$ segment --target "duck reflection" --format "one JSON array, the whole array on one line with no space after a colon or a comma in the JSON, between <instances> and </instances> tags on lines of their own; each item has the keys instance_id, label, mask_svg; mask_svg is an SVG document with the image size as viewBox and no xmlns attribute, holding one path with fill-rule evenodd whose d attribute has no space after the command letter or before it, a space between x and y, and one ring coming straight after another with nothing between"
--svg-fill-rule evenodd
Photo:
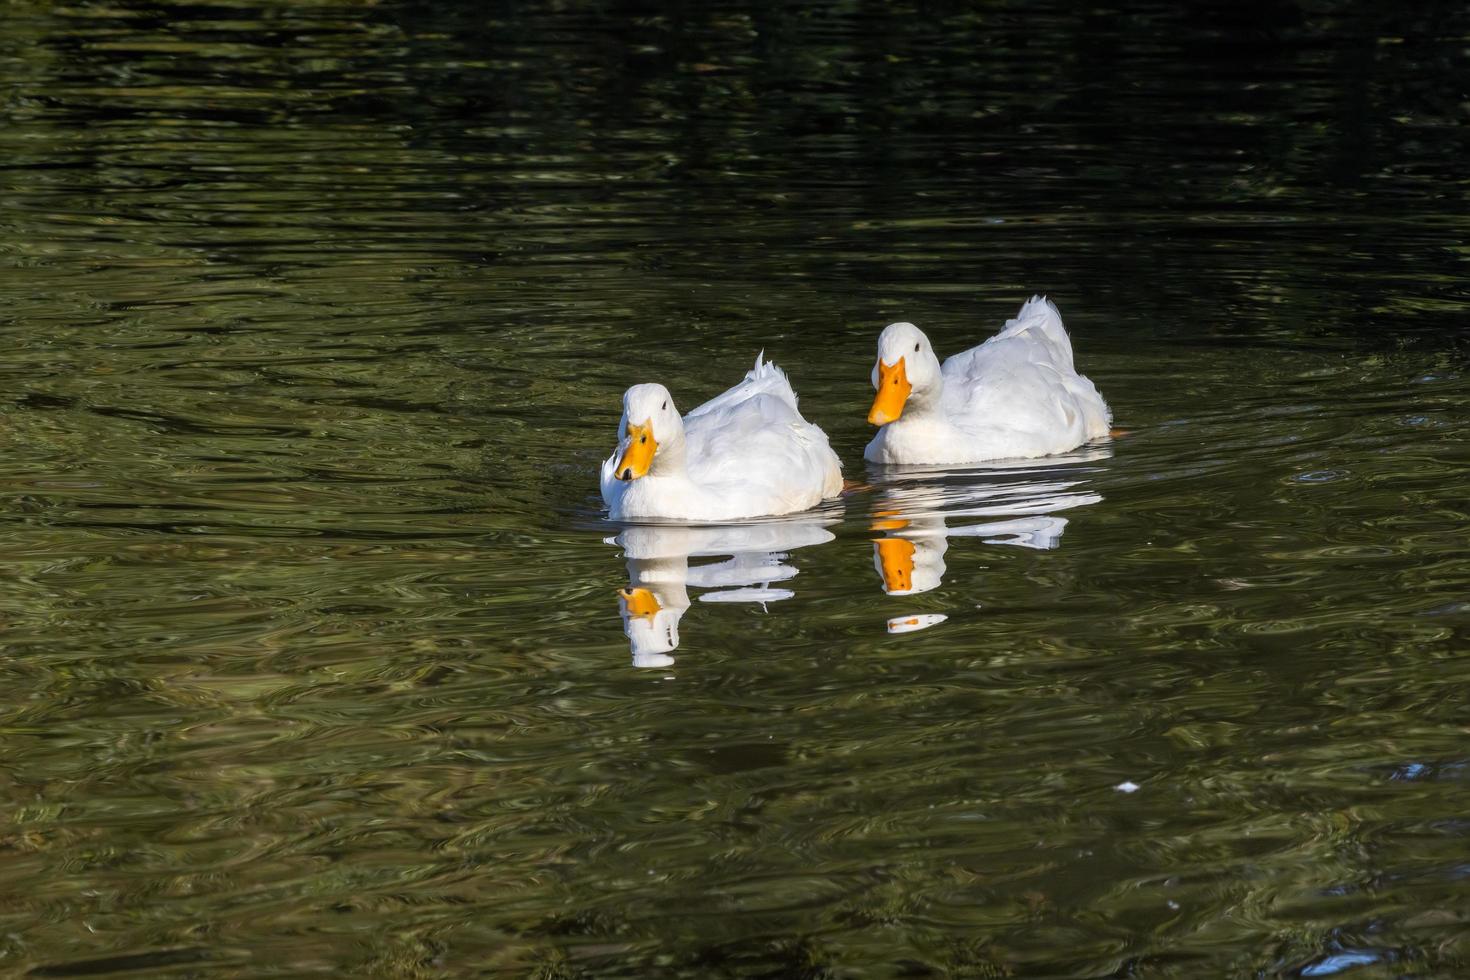
<instances>
[{"instance_id":1,"label":"duck reflection","mask_svg":"<svg viewBox=\"0 0 1470 980\"><path fill-rule=\"evenodd\" d=\"M675 662L669 654L680 645L679 622L691 604L689 589L710 590L697 597L703 602L743 602L763 604L792 597L795 592L775 585L797 576L798 568L785 562L790 551L833 540L834 535L825 528L833 518L813 518L720 526L642 525L628 527L607 542L622 547L627 563L629 585L619 591L619 606L635 667L666 667ZM691 565L690 558L726 556L725 560Z\"/></svg>"},{"instance_id":2,"label":"duck reflection","mask_svg":"<svg viewBox=\"0 0 1470 980\"><path fill-rule=\"evenodd\" d=\"M945 557L952 537L975 537L987 544L1049 549L1057 547L1069 520L1056 512L1097 503L1103 497L1085 488L1088 469L1077 464L1108 456L1104 450L1084 454L1072 454L1038 467L1033 460L1023 466L977 470L906 470L886 473L874 482L879 494L871 528L884 534L873 541L874 562L885 593L892 595L919 594L939 587L946 571ZM888 624L893 633L933 624L909 624L911 617L902 617ZM968 518L992 518L954 527L951 522Z\"/></svg>"}]
</instances>

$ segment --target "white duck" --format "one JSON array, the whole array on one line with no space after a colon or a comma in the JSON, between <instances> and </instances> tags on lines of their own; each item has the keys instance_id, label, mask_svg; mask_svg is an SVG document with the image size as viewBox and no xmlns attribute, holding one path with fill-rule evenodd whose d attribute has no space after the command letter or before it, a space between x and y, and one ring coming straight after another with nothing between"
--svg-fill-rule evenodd
<instances>
[{"instance_id":1,"label":"white duck","mask_svg":"<svg viewBox=\"0 0 1470 980\"><path fill-rule=\"evenodd\" d=\"M701 522L715 522L803 511L842 491L840 464L823 431L803 418L797 407L797 397L783 371L759 355L753 368L740 383L681 418L667 389L659 384L639 384L628 389L624 396L618 448L601 467L601 492L613 519L629 520L656 518Z\"/></svg>"},{"instance_id":2,"label":"white duck","mask_svg":"<svg viewBox=\"0 0 1470 980\"><path fill-rule=\"evenodd\" d=\"M1003 329L980 345L946 359L942 367L926 336L910 322L891 323L880 335L872 382L876 391L868 422L882 427L865 449L864 458L873 463L908 465L954 465L1006 458L1028 458L1061 453L1110 433L1110 410L1092 382L1074 369L1071 344L1055 304L1034 296Z\"/></svg>"}]
</instances>

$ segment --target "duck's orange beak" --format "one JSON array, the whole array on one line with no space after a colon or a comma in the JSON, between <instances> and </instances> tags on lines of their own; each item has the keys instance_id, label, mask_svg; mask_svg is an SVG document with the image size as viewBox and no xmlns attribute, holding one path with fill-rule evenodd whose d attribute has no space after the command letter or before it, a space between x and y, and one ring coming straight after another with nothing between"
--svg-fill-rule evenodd
<instances>
[{"instance_id":1,"label":"duck's orange beak","mask_svg":"<svg viewBox=\"0 0 1470 980\"><path fill-rule=\"evenodd\" d=\"M874 519L870 524L870 529L888 531L899 530L908 526L910 522L898 516L900 512L892 509L874 511Z\"/></svg>"},{"instance_id":2,"label":"duck's orange beak","mask_svg":"<svg viewBox=\"0 0 1470 980\"><path fill-rule=\"evenodd\" d=\"M900 357L893 366L885 365L880 358L876 366L878 377L877 389L868 418L869 423L881 426L900 419L904 405L912 390L912 386L906 376L905 357Z\"/></svg>"},{"instance_id":3,"label":"duck's orange beak","mask_svg":"<svg viewBox=\"0 0 1470 980\"><path fill-rule=\"evenodd\" d=\"M886 537L874 540L875 550L882 576L885 590L890 593L912 591L915 546L912 541L899 537Z\"/></svg>"},{"instance_id":4,"label":"duck's orange beak","mask_svg":"<svg viewBox=\"0 0 1470 980\"><path fill-rule=\"evenodd\" d=\"M615 474L620 480L627 481L643 477L647 474L658 446L650 419L641 425L636 425L630 422L627 426L627 446L615 467Z\"/></svg>"},{"instance_id":5,"label":"duck's orange beak","mask_svg":"<svg viewBox=\"0 0 1470 980\"><path fill-rule=\"evenodd\" d=\"M618 589L622 611L628 618L647 618L652 619L662 608L656 597L650 590L640 587Z\"/></svg>"}]
</instances>

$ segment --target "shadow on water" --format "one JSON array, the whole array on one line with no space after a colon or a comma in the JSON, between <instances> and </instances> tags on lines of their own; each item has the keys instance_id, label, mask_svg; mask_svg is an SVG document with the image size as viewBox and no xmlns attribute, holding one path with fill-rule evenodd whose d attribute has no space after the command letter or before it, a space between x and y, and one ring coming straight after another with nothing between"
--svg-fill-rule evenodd
<instances>
[{"instance_id":1,"label":"shadow on water","mask_svg":"<svg viewBox=\"0 0 1470 980\"><path fill-rule=\"evenodd\" d=\"M1077 464L1108 459L1109 451L1095 448L1046 459L958 470L879 467L873 484L878 494L872 513L872 530L885 532L874 540L874 560L885 594L902 595L926 592L941 586L946 569L944 558L951 538L974 537L989 545L1004 545L1046 550L1058 547L1069 520L1056 512L1101 502L1101 495L1086 491L1088 469ZM971 518L995 518L978 523L953 524Z\"/></svg>"},{"instance_id":2,"label":"shadow on water","mask_svg":"<svg viewBox=\"0 0 1470 980\"><path fill-rule=\"evenodd\" d=\"M750 603L766 608L767 604L791 598L797 593L782 584L797 576L799 569L786 561L790 552L832 541L835 537L826 527L837 522L838 514L718 526L642 525L628 527L606 542L621 547L627 562L628 586L618 591L619 606L635 667L667 667L675 662L671 652L679 646L679 623L691 604L688 588L700 589L699 601ZM724 561L690 564L691 557L728 556Z\"/></svg>"}]
</instances>

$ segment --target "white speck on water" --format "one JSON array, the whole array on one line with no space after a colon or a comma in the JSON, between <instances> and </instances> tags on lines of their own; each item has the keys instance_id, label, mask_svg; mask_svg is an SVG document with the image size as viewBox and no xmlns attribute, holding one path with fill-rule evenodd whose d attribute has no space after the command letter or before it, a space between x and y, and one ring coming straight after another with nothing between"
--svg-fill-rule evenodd
<instances>
[{"instance_id":1,"label":"white speck on water","mask_svg":"<svg viewBox=\"0 0 1470 980\"><path fill-rule=\"evenodd\" d=\"M1173 910L1179 910L1181 907L1179 903L1171 899L1167 901L1167 907Z\"/></svg>"},{"instance_id":2,"label":"white speck on water","mask_svg":"<svg viewBox=\"0 0 1470 980\"><path fill-rule=\"evenodd\" d=\"M887 621L886 627L889 634L899 634L922 630L946 621L948 617L944 614L917 614L892 618Z\"/></svg>"},{"instance_id":3,"label":"white speck on water","mask_svg":"<svg viewBox=\"0 0 1470 980\"><path fill-rule=\"evenodd\" d=\"M1120 792L1127 793L1132 793L1138 791L1141 787L1137 784L1130 781L1125 781L1112 788Z\"/></svg>"}]
</instances>

